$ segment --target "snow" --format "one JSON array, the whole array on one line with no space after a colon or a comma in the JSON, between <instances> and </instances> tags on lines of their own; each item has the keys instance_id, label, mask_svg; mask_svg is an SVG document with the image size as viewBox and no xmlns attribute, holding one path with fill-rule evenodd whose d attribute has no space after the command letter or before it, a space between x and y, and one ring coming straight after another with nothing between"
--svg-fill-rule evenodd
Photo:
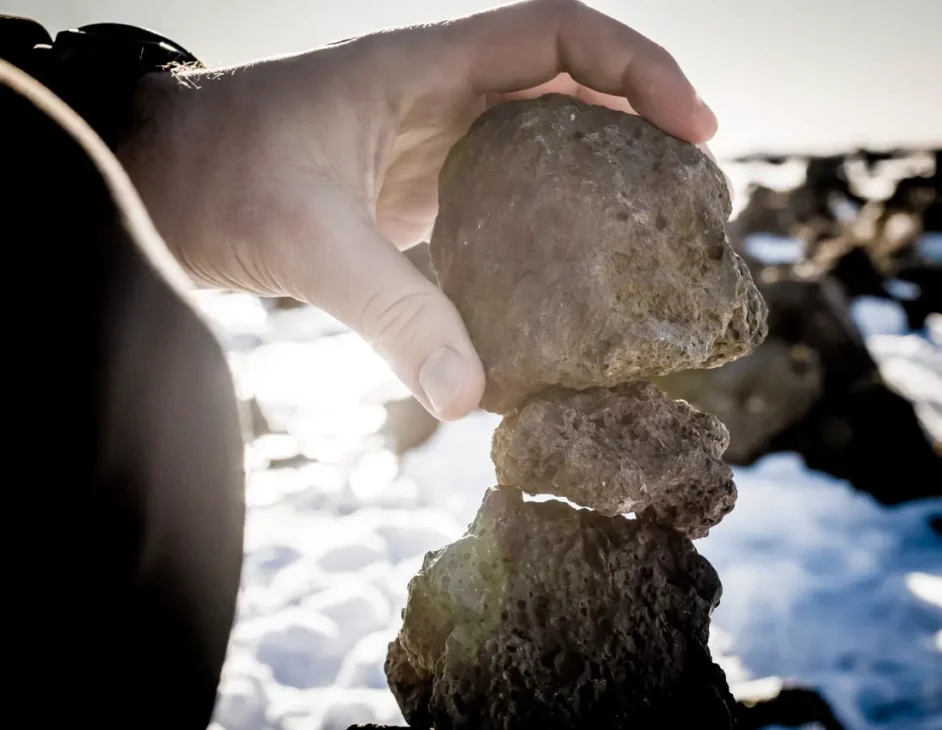
<instances>
[{"instance_id":1,"label":"snow","mask_svg":"<svg viewBox=\"0 0 942 730\"><path fill-rule=\"evenodd\" d=\"M905 310L898 302L888 299L869 296L862 296L856 298L850 305L850 313L852 318L857 325L864 337L887 334L904 334L908 328Z\"/></svg>"},{"instance_id":2,"label":"snow","mask_svg":"<svg viewBox=\"0 0 942 730\"><path fill-rule=\"evenodd\" d=\"M898 300L910 301L918 299L922 293L921 287L916 283L901 279L888 279L885 284L885 288L889 294Z\"/></svg>"},{"instance_id":3,"label":"snow","mask_svg":"<svg viewBox=\"0 0 942 730\"><path fill-rule=\"evenodd\" d=\"M724 585L723 601L714 614L714 624L733 638L723 651L734 654L754 677L777 675L809 682L820 688L850 728L880 727L879 716L897 706L907 708L912 720L892 727L930 728L930 718L942 708L942 659L932 642L942 622L942 612L924 598L939 592L942 547L928 520L942 510L939 499L888 509L839 480L808 471L798 455L776 454L765 458L751 469L736 469L739 497L735 510L697 546L718 570Z\"/></svg>"},{"instance_id":4,"label":"snow","mask_svg":"<svg viewBox=\"0 0 942 730\"><path fill-rule=\"evenodd\" d=\"M744 243L746 252L756 259L767 265L789 264L798 262L804 257L804 251L801 242L794 238L764 233L753 233L746 236Z\"/></svg>"},{"instance_id":5,"label":"snow","mask_svg":"<svg viewBox=\"0 0 942 730\"><path fill-rule=\"evenodd\" d=\"M399 458L384 448L382 401L404 395L387 366L353 335L309 307L283 312L256 309L244 298L219 295L208 307L226 344L240 394L256 396L268 420L291 434L260 437L247 446L248 496L244 569L238 609L215 717L216 730L343 730L355 723L403 724L382 672L387 646L398 628L408 584L426 553L461 535L495 476L489 457L491 434L499 419L483 412L441 427L427 443ZM942 499L886 508L841 481L809 470L795 454L775 454L737 472L738 507L697 546L715 565L724 583L723 599L714 616L711 645L737 693L749 692L771 676L808 683L820 688L847 726L862 729L938 730L942 706L942 544L929 528L929 518L942 513ZM904 332L896 308L858 299L853 314L868 334L868 345L889 381L930 414L942 414L942 345L938 317L931 320L925 336ZM900 465L899 479L919 478Z\"/></svg>"},{"instance_id":6,"label":"snow","mask_svg":"<svg viewBox=\"0 0 942 730\"><path fill-rule=\"evenodd\" d=\"M917 242L917 251L925 260L935 263L942 263L942 233L925 233Z\"/></svg>"}]
</instances>

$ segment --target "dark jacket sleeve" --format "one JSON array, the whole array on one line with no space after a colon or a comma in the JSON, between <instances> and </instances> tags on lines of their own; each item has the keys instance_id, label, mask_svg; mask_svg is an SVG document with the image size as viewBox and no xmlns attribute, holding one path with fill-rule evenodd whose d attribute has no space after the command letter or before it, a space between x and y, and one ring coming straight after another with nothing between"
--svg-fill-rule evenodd
<instances>
[{"instance_id":1,"label":"dark jacket sleeve","mask_svg":"<svg viewBox=\"0 0 942 730\"><path fill-rule=\"evenodd\" d=\"M113 171L118 161L79 124L70 112L32 78L0 60L0 239L3 255L5 369L4 419L13 435L5 440L8 469L4 499L8 625L5 659L14 672L7 692L21 708L30 707L26 724L45 727L148 728L199 730L209 724L234 613L241 561L243 518L242 446L234 392L223 351L154 255L162 243L146 222L138 199ZM0 20L0 55L43 76L35 45L45 37L34 24ZM9 476L14 463L20 476Z\"/></svg>"}]
</instances>

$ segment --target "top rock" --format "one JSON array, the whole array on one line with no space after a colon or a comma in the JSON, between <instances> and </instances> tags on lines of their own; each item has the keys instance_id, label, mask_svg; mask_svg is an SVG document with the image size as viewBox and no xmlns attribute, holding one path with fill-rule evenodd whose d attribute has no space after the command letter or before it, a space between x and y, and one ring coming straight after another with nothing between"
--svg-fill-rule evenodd
<instances>
[{"instance_id":1,"label":"top rock","mask_svg":"<svg viewBox=\"0 0 942 730\"><path fill-rule=\"evenodd\" d=\"M442 288L459 309L485 365L488 384L481 407L502 413L550 385L576 389L606 387L689 368L718 366L748 352L765 338L767 310L748 270L727 240L724 226L732 208L722 172L696 146L670 136L639 117L583 103L569 96L547 95L538 99L500 104L482 115L450 152L440 176L440 208L430 244L432 262Z\"/></svg>"}]
</instances>

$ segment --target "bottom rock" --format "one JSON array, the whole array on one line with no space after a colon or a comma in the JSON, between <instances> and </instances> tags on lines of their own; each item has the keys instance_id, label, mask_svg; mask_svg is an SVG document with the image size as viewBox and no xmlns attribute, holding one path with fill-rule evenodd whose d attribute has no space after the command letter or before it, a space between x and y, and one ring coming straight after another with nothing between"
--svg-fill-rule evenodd
<instances>
[{"instance_id":1,"label":"bottom rock","mask_svg":"<svg viewBox=\"0 0 942 730\"><path fill-rule=\"evenodd\" d=\"M421 571L411 582L402 631L391 645L385 668L391 689L411 727L495 729L589 727L610 730L681 726L695 721L697 728L730 728L735 706L721 669L712 662L707 647L711 611L718 604L722 588L713 568L683 535L653 523L574 509L561 502L525 502L517 489L492 489L465 537L426 557Z\"/></svg>"}]
</instances>

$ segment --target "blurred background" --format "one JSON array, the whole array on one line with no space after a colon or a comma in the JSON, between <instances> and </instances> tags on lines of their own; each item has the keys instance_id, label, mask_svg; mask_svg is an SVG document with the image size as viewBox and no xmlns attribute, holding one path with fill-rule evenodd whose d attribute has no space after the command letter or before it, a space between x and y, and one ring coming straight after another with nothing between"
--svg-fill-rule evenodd
<instances>
[{"instance_id":1,"label":"blurred background","mask_svg":"<svg viewBox=\"0 0 942 730\"><path fill-rule=\"evenodd\" d=\"M723 601L715 614L711 645L744 708L744 727L942 729L942 148L942 1L800 0L629 3L593 2L672 51L721 121L713 149L738 190L729 234L770 304L770 336L754 354L720 369L666 377L660 387L720 416L732 433L727 459L735 466L740 495L735 511L696 546L716 567L724 583ZM483 413L439 428L365 344L331 318L309 307L242 295L202 293L199 300L227 348L244 409L249 510L240 605L216 714L217 730L342 730L357 722L402 723L382 672L387 644L397 629L408 583L424 553L460 536L495 477L488 456L496 417ZM113 21L144 25L171 37L213 66L295 51L394 25L434 21L494 5L470 0L226 1L6 0L3 11L29 15L54 31L90 22ZM417 267L433 278L422 246L408 253Z\"/></svg>"},{"instance_id":2,"label":"blurred background","mask_svg":"<svg viewBox=\"0 0 942 730\"><path fill-rule=\"evenodd\" d=\"M629 24L670 50L721 121L713 151L720 156L757 152L833 152L856 146L932 145L938 142L942 127L942 66L938 53L938 30L942 25L942 4L935 0L741 0L630 2L623 0L597 0L589 4ZM209 64L227 64L306 49L386 27L436 21L501 4L477 0L343 0L160 0L5 0L5 10L35 18L52 30L105 20L143 25L176 40Z\"/></svg>"}]
</instances>

